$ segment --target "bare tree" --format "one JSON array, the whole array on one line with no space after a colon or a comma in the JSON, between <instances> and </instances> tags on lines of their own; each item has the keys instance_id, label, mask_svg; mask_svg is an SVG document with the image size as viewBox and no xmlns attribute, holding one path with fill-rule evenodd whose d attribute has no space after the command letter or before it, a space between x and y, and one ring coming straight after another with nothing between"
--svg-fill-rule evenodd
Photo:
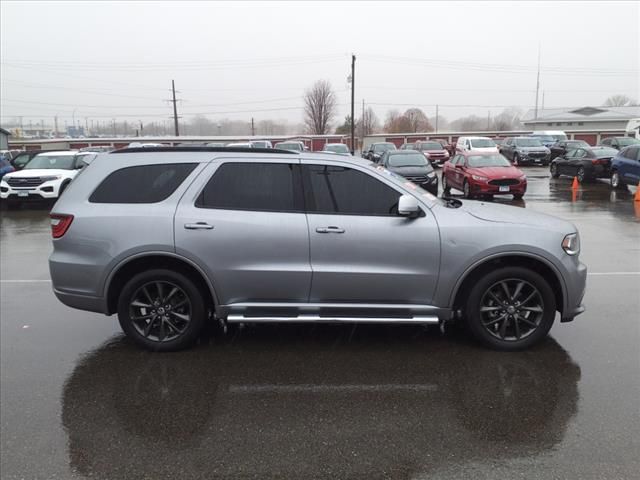
<instances>
[{"instance_id":1,"label":"bare tree","mask_svg":"<svg viewBox=\"0 0 640 480\"><path fill-rule=\"evenodd\" d=\"M404 116L407 120L409 127L409 131L414 133L417 132L426 132L434 130L431 126L427 117L421 109L417 108L411 108L405 111Z\"/></svg>"},{"instance_id":2,"label":"bare tree","mask_svg":"<svg viewBox=\"0 0 640 480\"><path fill-rule=\"evenodd\" d=\"M455 131L475 131L484 130L486 127L486 118L482 118L475 115L470 115L468 116L457 119L451 123L450 127Z\"/></svg>"},{"instance_id":3,"label":"bare tree","mask_svg":"<svg viewBox=\"0 0 640 480\"><path fill-rule=\"evenodd\" d=\"M360 132L361 135L364 136L374 133L379 130L380 126L379 121L374 111L370 106L363 113L363 117L356 122L356 127Z\"/></svg>"},{"instance_id":4,"label":"bare tree","mask_svg":"<svg viewBox=\"0 0 640 480\"><path fill-rule=\"evenodd\" d=\"M522 115L522 111L518 107L505 108L500 114L499 114L493 118L491 123L490 128L499 131L507 131L514 130L520 127L520 119Z\"/></svg>"},{"instance_id":5,"label":"bare tree","mask_svg":"<svg viewBox=\"0 0 640 480\"><path fill-rule=\"evenodd\" d=\"M336 113L336 99L335 94L329 81L321 80L315 83L312 87L305 92L304 99L305 103L304 112L304 118L306 127L309 133L322 135L329 133L330 124Z\"/></svg>"},{"instance_id":6,"label":"bare tree","mask_svg":"<svg viewBox=\"0 0 640 480\"><path fill-rule=\"evenodd\" d=\"M638 101L626 95L622 94L618 94L608 97L604 102L603 106L617 107L626 106L634 106L638 105Z\"/></svg>"}]
</instances>

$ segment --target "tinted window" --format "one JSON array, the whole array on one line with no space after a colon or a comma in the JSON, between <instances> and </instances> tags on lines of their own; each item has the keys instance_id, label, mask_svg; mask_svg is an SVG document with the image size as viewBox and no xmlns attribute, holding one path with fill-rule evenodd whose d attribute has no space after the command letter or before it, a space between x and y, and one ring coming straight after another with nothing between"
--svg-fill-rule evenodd
<instances>
[{"instance_id":1,"label":"tinted window","mask_svg":"<svg viewBox=\"0 0 640 480\"><path fill-rule=\"evenodd\" d=\"M201 193L196 202L196 207L241 210L266 211L302 211L302 192L296 165L281 163L225 163L218 168Z\"/></svg>"},{"instance_id":2,"label":"tinted window","mask_svg":"<svg viewBox=\"0 0 640 480\"><path fill-rule=\"evenodd\" d=\"M344 167L317 165L305 165L303 169L305 181L305 191L307 195L307 208L309 212L315 213L365 215L395 215L400 194L390 187L371 176L360 171Z\"/></svg>"},{"instance_id":3,"label":"tinted window","mask_svg":"<svg viewBox=\"0 0 640 480\"><path fill-rule=\"evenodd\" d=\"M103 180L90 197L89 201L93 203L154 203L162 201L169 197L191 172L196 167L197 163L182 163L178 164L164 164L127 167L113 172Z\"/></svg>"}]
</instances>

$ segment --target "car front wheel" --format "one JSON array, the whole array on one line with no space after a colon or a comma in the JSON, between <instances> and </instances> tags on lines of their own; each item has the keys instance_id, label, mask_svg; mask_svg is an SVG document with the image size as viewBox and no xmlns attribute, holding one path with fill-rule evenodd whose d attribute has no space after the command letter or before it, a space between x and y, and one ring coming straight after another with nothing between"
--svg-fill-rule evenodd
<instances>
[{"instance_id":1,"label":"car front wheel","mask_svg":"<svg viewBox=\"0 0 640 480\"><path fill-rule=\"evenodd\" d=\"M585 171L584 167L579 167L577 171L577 178L580 183L584 183L587 179L586 171Z\"/></svg>"},{"instance_id":2,"label":"car front wheel","mask_svg":"<svg viewBox=\"0 0 640 480\"><path fill-rule=\"evenodd\" d=\"M463 186L463 190L464 198L468 199L472 198L471 190L470 189L470 185L468 181L466 180L465 179Z\"/></svg>"},{"instance_id":3,"label":"car front wheel","mask_svg":"<svg viewBox=\"0 0 640 480\"><path fill-rule=\"evenodd\" d=\"M550 173L552 178L558 178L559 176L557 165L555 162L551 164L550 169Z\"/></svg>"},{"instance_id":4,"label":"car front wheel","mask_svg":"<svg viewBox=\"0 0 640 480\"><path fill-rule=\"evenodd\" d=\"M171 351L183 349L193 344L201 332L205 323L206 309L202 293L191 279L180 273L163 269L144 271L136 275L127 282L120 293L118 305L118 316L121 327L130 338L142 347L156 351Z\"/></svg>"},{"instance_id":5,"label":"car front wheel","mask_svg":"<svg viewBox=\"0 0 640 480\"><path fill-rule=\"evenodd\" d=\"M538 342L546 336L554 321L556 309L555 297L547 281L538 273L522 267L504 267L491 272L476 282L469 295L465 309L465 317L472 334L482 343L497 350L512 351L526 348Z\"/></svg>"},{"instance_id":6,"label":"car front wheel","mask_svg":"<svg viewBox=\"0 0 640 480\"><path fill-rule=\"evenodd\" d=\"M611 175L610 180L611 187L615 189L622 189L626 187L626 185L622 181L617 170L614 170Z\"/></svg>"}]
</instances>

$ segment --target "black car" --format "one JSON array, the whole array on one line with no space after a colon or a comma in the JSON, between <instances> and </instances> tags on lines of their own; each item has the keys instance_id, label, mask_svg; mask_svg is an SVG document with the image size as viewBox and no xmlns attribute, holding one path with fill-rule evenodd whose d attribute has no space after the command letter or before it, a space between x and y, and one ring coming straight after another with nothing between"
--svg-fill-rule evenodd
<instances>
[{"instance_id":1,"label":"black car","mask_svg":"<svg viewBox=\"0 0 640 480\"><path fill-rule=\"evenodd\" d=\"M551 162L550 170L552 178L556 178L562 175L576 177L580 183L598 178L608 178L610 174L611 159L617 155L618 151L609 147L589 147L587 148L580 148L570 151L561 157L558 157Z\"/></svg>"},{"instance_id":2,"label":"black car","mask_svg":"<svg viewBox=\"0 0 640 480\"><path fill-rule=\"evenodd\" d=\"M31 151L24 151L19 153L13 157L10 161L11 165L15 168L16 171L23 169L26 164L36 155L43 152L40 150L33 150Z\"/></svg>"},{"instance_id":3,"label":"black car","mask_svg":"<svg viewBox=\"0 0 640 480\"><path fill-rule=\"evenodd\" d=\"M509 137L502 142L499 151L500 153L515 165L534 164L541 164L545 166L549 164L550 158L550 154L549 149L542 144L539 139L531 137Z\"/></svg>"},{"instance_id":4,"label":"black car","mask_svg":"<svg viewBox=\"0 0 640 480\"><path fill-rule=\"evenodd\" d=\"M603 139L598 146L606 147L610 147L619 150L625 147L632 145L640 144L640 140L638 140L632 137L611 137Z\"/></svg>"},{"instance_id":5,"label":"black car","mask_svg":"<svg viewBox=\"0 0 640 480\"><path fill-rule=\"evenodd\" d=\"M434 195L438 194L438 178L433 167L423 154L416 150L393 150L384 152L378 163L383 166L388 170L404 177L428 191Z\"/></svg>"},{"instance_id":6,"label":"black car","mask_svg":"<svg viewBox=\"0 0 640 480\"><path fill-rule=\"evenodd\" d=\"M564 155L570 151L579 148L589 148L590 146L588 143L582 140L563 140L556 143L549 148L551 152L551 161L555 158L560 157Z\"/></svg>"},{"instance_id":7,"label":"black car","mask_svg":"<svg viewBox=\"0 0 640 480\"><path fill-rule=\"evenodd\" d=\"M388 142L380 142L371 144L365 152L364 157L371 161L378 163L382 155L387 151L393 150L397 150L395 144Z\"/></svg>"}]
</instances>

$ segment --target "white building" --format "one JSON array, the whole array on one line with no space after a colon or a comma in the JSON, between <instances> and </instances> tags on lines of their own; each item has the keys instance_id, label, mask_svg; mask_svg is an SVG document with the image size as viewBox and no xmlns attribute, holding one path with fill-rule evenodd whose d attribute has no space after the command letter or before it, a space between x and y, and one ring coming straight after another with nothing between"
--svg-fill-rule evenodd
<instances>
[{"instance_id":1,"label":"white building","mask_svg":"<svg viewBox=\"0 0 640 480\"><path fill-rule=\"evenodd\" d=\"M640 106L610 107L599 107L586 106L578 108L559 108L539 110L536 118L534 110L529 110L521 120L526 130L543 130L586 131L592 132L594 131L619 130L624 132L629 121L634 118L640 117Z\"/></svg>"}]
</instances>

